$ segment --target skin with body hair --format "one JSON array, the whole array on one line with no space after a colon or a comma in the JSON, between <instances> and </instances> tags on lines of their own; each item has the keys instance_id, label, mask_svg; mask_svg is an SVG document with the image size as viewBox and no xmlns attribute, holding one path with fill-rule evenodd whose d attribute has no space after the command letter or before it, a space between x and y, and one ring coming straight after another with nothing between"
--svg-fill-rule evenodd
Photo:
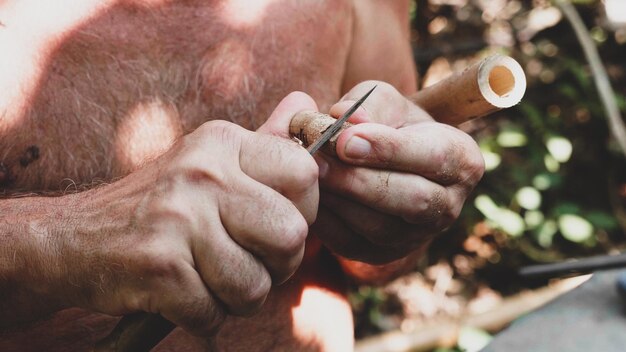
<instances>
[{"instance_id":1,"label":"skin with body hair","mask_svg":"<svg viewBox=\"0 0 626 352\"><path fill-rule=\"evenodd\" d=\"M452 223L484 170L482 158L474 140L457 129L436 122L404 97L417 89L408 33L408 0L263 0L251 2L240 0L65 0L0 0L0 205L0 351L86 351L111 330L121 315L141 311L159 313L179 326L156 351L251 350L347 351L353 347L353 324L345 293L347 279L379 284L412 267L432 238ZM336 158L318 153L313 157L289 138L288 127L292 115L303 110L328 112L337 118L375 84L377 89L349 120L355 124L338 137Z\"/></svg>"}]
</instances>

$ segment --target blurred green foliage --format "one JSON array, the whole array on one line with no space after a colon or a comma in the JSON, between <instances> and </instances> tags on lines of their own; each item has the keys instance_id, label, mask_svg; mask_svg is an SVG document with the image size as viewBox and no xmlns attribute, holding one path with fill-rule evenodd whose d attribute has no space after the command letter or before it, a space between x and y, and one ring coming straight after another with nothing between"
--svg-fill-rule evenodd
<instances>
[{"instance_id":1,"label":"blurred green foliage","mask_svg":"<svg viewBox=\"0 0 626 352\"><path fill-rule=\"evenodd\" d=\"M435 60L445 59L450 67L496 52L510 55L520 62L527 75L528 87L522 104L470 123L464 127L478 142L484 157L487 170L483 179L467 202L457 224L433 243L429 256L419 270L444 259L455 269L454 278L464 280L470 292L474 283L483 282L504 294L516 293L522 288L543 285L546 281L524 282L515 275L520 266L622 250L626 245L626 159L613 139L582 49L569 24L549 1L417 0L411 11L416 61L420 75L427 75ZM626 114L626 29L608 25L602 1L573 1L598 48L616 94L621 113ZM385 328L381 322L387 299L379 288L356 290L352 297L357 317L357 325L367 331ZM467 243L472 236L491 249L481 253ZM471 263L471 269L459 269L455 265L461 256ZM440 351L456 351L462 347Z\"/></svg>"},{"instance_id":2,"label":"blurred green foliage","mask_svg":"<svg viewBox=\"0 0 626 352\"><path fill-rule=\"evenodd\" d=\"M494 47L488 43L474 55L482 56L495 50L509 54L519 61L527 72L528 84L526 96L518 106L483 119L472 131L484 155L487 172L466 206L458 225L452 231L454 236L466 237L474 234L477 224L486 224L491 230L504 234L507 238L504 248L498 249L495 262L500 262L506 252L509 270L533 262L543 262L607 251L625 245L624 231L618 220L623 211L623 198L618 194L624 182L625 159L610 136L603 107L600 103L586 60L569 24L563 17L549 24L529 36L520 36L530 25L532 13L552 14L554 9L548 1L521 2L507 1L514 8L506 18L491 18L488 24L483 13L483 24L467 24L457 18L459 11L486 11L470 0L461 7L449 5L433 5L426 1L419 4L427 7L432 18L445 14L454 21L450 33L462 31L466 27L479 27L473 32L484 33L497 22L509 22L509 27L498 25L499 30L509 30L507 37L514 38L510 46ZM590 30L590 36L597 45L616 89L621 110L625 110L625 91L626 47L615 31L603 25L602 1L576 1L579 10ZM441 34L427 36L430 45L434 45ZM445 55L451 62L459 56Z\"/></svg>"}]
</instances>

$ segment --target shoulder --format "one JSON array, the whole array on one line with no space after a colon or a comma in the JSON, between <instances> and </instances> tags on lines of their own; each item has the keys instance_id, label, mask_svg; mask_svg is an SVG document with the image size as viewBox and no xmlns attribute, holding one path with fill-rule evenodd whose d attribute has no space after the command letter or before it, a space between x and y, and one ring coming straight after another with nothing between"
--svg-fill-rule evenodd
<instances>
[{"instance_id":1,"label":"shoulder","mask_svg":"<svg viewBox=\"0 0 626 352\"><path fill-rule=\"evenodd\" d=\"M389 82L405 95L416 91L415 69L410 42L409 0L353 0L354 19L352 40L343 87L345 92L358 83L365 80L379 80Z\"/></svg>"}]
</instances>

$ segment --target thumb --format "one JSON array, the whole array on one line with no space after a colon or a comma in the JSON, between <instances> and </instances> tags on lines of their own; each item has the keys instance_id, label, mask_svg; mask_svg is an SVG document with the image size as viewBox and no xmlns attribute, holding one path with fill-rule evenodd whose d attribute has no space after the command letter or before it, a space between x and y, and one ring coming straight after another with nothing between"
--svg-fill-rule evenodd
<instances>
[{"instance_id":1,"label":"thumb","mask_svg":"<svg viewBox=\"0 0 626 352\"><path fill-rule=\"evenodd\" d=\"M317 105L311 96L305 93L296 91L287 95L276 107L268 119L257 131L262 133L269 134L285 138L290 138L289 133L289 125L293 116L297 113L304 110L311 110L318 111Z\"/></svg>"}]
</instances>

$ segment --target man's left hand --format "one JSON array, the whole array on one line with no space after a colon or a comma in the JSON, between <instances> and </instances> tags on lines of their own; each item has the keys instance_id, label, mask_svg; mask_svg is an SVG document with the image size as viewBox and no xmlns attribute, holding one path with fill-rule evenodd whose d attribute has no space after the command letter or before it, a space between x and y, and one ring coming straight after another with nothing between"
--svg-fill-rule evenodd
<instances>
[{"instance_id":1,"label":"man's left hand","mask_svg":"<svg viewBox=\"0 0 626 352\"><path fill-rule=\"evenodd\" d=\"M338 118L361 96L377 83L377 89L349 120L357 125L340 134L336 149L339 159L318 153L316 158L320 167L321 191L318 217L312 229L331 251L346 258L373 264L384 264L404 257L428 244L433 237L451 225L457 218L467 196L481 178L484 171L484 162L478 146L470 136L451 126L438 123L424 111L403 96L392 86L383 82L367 81L356 86L331 108L330 114Z\"/></svg>"}]
</instances>

